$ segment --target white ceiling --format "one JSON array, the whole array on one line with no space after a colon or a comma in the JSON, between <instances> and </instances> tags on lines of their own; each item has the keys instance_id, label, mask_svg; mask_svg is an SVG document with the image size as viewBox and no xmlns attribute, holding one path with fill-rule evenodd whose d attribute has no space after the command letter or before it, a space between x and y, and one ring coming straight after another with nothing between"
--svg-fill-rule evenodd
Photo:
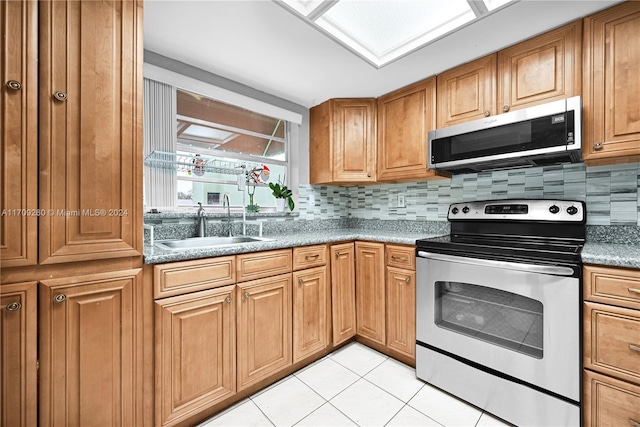
<instances>
[{"instance_id":1,"label":"white ceiling","mask_svg":"<svg viewBox=\"0 0 640 427\"><path fill-rule=\"evenodd\" d=\"M620 2L619 0L521 0L460 30L379 69L375 67L271 0L215 0L211 1L159 0L146 0L144 4L144 49L188 64L265 92L307 107L316 105L330 98L347 97L376 97L530 37L534 35Z\"/></svg>"}]
</instances>

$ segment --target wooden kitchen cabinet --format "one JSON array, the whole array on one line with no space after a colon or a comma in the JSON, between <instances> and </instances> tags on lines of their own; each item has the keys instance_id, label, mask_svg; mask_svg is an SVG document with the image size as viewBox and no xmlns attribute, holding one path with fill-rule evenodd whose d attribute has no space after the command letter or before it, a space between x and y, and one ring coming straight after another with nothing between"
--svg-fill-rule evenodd
<instances>
[{"instance_id":1,"label":"wooden kitchen cabinet","mask_svg":"<svg viewBox=\"0 0 640 427\"><path fill-rule=\"evenodd\" d=\"M140 268L126 271L94 274L80 277L44 280L39 285L39 346L40 355L39 384L39 424L43 426L88 425L136 425L143 407L136 400L144 364L143 357L137 347L143 333L139 326L143 308L138 289L142 286Z\"/></svg>"},{"instance_id":2,"label":"wooden kitchen cabinet","mask_svg":"<svg viewBox=\"0 0 640 427\"><path fill-rule=\"evenodd\" d=\"M588 265L584 266L583 342L584 390L584 426L594 426L627 424L631 421L640 422L640 340L640 270Z\"/></svg>"},{"instance_id":3,"label":"wooden kitchen cabinet","mask_svg":"<svg viewBox=\"0 0 640 427\"><path fill-rule=\"evenodd\" d=\"M352 185L376 182L376 100L372 98L360 99L331 99L310 109L310 145L309 149L310 169L310 184L339 184Z\"/></svg>"},{"instance_id":4,"label":"wooden kitchen cabinet","mask_svg":"<svg viewBox=\"0 0 640 427\"><path fill-rule=\"evenodd\" d=\"M125 0L116 2L88 1L39 1L39 164L40 169L39 208L48 214L39 218L39 262L43 264L138 256L142 254L142 112L142 1Z\"/></svg>"},{"instance_id":5,"label":"wooden kitchen cabinet","mask_svg":"<svg viewBox=\"0 0 640 427\"><path fill-rule=\"evenodd\" d=\"M415 364L416 328L416 283L415 260L415 248L411 246L385 245L386 263L386 345L388 349L407 357L409 363Z\"/></svg>"},{"instance_id":6,"label":"wooden kitchen cabinet","mask_svg":"<svg viewBox=\"0 0 640 427\"><path fill-rule=\"evenodd\" d=\"M496 54L492 54L443 72L437 76L437 129L485 117L496 114L496 81L497 77L496 64Z\"/></svg>"},{"instance_id":7,"label":"wooden kitchen cabinet","mask_svg":"<svg viewBox=\"0 0 640 427\"><path fill-rule=\"evenodd\" d=\"M331 290L333 345L335 346L348 340L356 335L356 312L355 289L356 285L355 280L355 246L353 242L330 245L330 250Z\"/></svg>"},{"instance_id":8,"label":"wooden kitchen cabinet","mask_svg":"<svg viewBox=\"0 0 640 427\"><path fill-rule=\"evenodd\" d=\"M361 336L383 345L386 345L385 320L385 285L384 244L369 242L356 242L355 247L356 275L356 315L357 335Z\"/></svg>"},{"instance_id":9,"label":"wooden kitchen cabinet","mask_svg":"<svg viewBox=\"0 0 640 427\"><path fill-rule=\"evenodd\" d=\"M279 250L267 251L252 253L240 254L236 256L236 267L237 271L236 276L238 282L241 282L279 275L279 274L291 272L293 261L292 249L281 249Z\"/></svg>"},{"instance_id":10,"label":"wooden kitchen cabinet","mask_svg":"<svg viewBox=\"0 0 640 427\"><path fill-rule=\"evenodd\" d=\"M612 163L635 162L640 160L640 82L637 71L640 67L640 2L627 1L590 16L584 19L583 134L583 159L587 165L595 165Z\"/></svg>"},{"instance_id":11,"label":"wooden kitchen cabinet","mask_svg":"<svg viewBox=\"0 0 640 427\"><path fill-rule=\"evenodd\" d=\"M3 195L0 199L0 260L3 268L37 264L38 188L37 180L38 172L37 106L38 94L38 35L38 3L34 1L5 1L0 4L0 31L2 47L2 64L0 68L1 97L0 106L3 116L0 128L1 139L0 158L3 166L0 172L0 189Z\"/></svg>"},{"instance_id":12,"label":"wooden kitchen cabinet","mask_svg":"<svg viewBox=\"0 0 640 427\"><path fill-rule=\"evenodd\" d=\"M162 298L233 284L236 282L236 260L234 255L192 260L153 265L154 299Z\"/></svg>"},{"instance_id":13,"label":"wooden kitchen cabinet","mask_svg":"<svg viewBox=\"0 0 640 427\"><path fill-rule=\"evenodd\" d=\"M435 128L436 106L436 78L432 77L378 98L377 105L378 116L377 177L378 181L396 182L424 180L436 176L435 171L427 170L428 148L427 132Z\"/></svg>"},{"instance_id":14,"label":"wooden kitchen cabinet","mask_svg":"<svg viewBox=\"0 0 640 427\"><path fill-rule=\"evenodd\" d=\"M38 374L37 361L37 282L32 282L13 284L3 284L0 288L0 324L2 328L0 335L0 378L2 378L2 387L0 391L0 424L4 426L16 426L29 427L37 424L37 378Z\"/></svg>"},{"instance_id":15,"label":"wooden kitchen cabinet","mask_svg":"<svg viewBox=\"0 0 640 427\"><path fill-rule=\"evenodd\" d=\"M203 411L235 393L236 389L236 339L235 286L231 285L157 300L155 304L156 337L155 364L156 369L155 424L163 426L175 425L184 421L197 412Z\"/></svg>"},{"instance_id":16,"label":"wooden kitchen cabinet","mask_svg":"<svg viewBox=\"0 0 640 427\"><path fill-rule=\"evenodd\" d=\"M291 272L277 276L265 278L238 284L236 291L237 332L237 389L240 391L292 364L292 327Z\"/></svg>"},{"instance_id":17,"label":"wooden kitchen cabinet","mask_svg":"<svg viewBox=\"0 0 640 427\"><path fill-rule=\"evenodd\" d=\"M326 348L329 343L329 327L330 297L328 292L327 273L327 266L322 266L293 272L293 364L309 356Z\"/></svg>"},{"instance_id":18,"label":"wooden kitchen cabinet","mask_svg":"<svg viewBox=\"0 0 640 427\"><path fill-rule=\"evenodd\" d=\"M581 94L582 58L582 21L576 21L492 54L444 72L437 76L437 127L441 128L539 104L567 98Z\"/></svg>"}]
</instances>

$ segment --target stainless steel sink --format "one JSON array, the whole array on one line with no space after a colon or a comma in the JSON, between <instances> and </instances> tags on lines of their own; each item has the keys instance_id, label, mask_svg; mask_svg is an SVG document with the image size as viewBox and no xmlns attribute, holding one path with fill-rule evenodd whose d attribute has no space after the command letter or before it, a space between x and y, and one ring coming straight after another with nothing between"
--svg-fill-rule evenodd
<instances>
[{"instance_id":1,"label":"stainless steel sink","mask_svg":"<svg viewBox=\"0 0 640 427\"><path fill-rule=\"evenodd\" d=\"M187 249L213 248L221 246L234 245L243 243L264 242L274 241L274 239L250 236L242 236L220 237L197 237L178 240L160 240L155 242L156 245L164 249L172 250Z\"/></svg>"}]
</instances>

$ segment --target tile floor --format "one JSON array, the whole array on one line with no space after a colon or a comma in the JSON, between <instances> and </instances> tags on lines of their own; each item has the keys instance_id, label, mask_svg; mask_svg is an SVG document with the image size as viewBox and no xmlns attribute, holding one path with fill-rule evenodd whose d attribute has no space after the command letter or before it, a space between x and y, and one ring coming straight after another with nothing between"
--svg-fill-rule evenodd
<instances>
[{"instance_id":1,"label":"tile floor","mask_svg":"<svg viewBox=\"0 0 640 427\"><path fill-rule=\"evenodd\" d=\"M300 370L200 424L200 427L227 426L367 426L489 426L503 427L508 425L486 413L430 386L416 378L414 369L363 345L354 342Z\"/></svg>"}]
</instances>

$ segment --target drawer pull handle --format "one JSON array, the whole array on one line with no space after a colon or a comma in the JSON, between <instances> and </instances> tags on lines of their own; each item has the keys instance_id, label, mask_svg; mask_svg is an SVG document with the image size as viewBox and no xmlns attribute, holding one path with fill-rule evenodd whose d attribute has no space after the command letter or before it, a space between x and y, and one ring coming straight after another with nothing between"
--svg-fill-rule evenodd
<instances>
[{"instance_id":1,"label":"drawer pull handle","mask_svg":"<svg viewBox=\"0 0 640 427\"><path fill-rule=\"evenodd\" d=\"M338 258L343 255L345 255L339 252L336 252L336 258Z\"/></svg>"},{"instance_id":2,"label":"drawer pull handle","mask_svg":"<svg viewBox=\"0 0 640 427\"><path fill-rule=\"evenodd\" d=\"M632 344L629 344L629 349L633 351L640 352L640 346Z\"/></svg>"},{"instance_id":3,"label":"drawer pull handle","mask_svg":"<svg viewBox=\"0 0 640 427\"><path fill-rule=\"evenodd\" d=\"M12 302L6 305L6 309L8 312L12 312L20 310L21 306L21 303L19 302Z\"/></svg>"},{"instance_id":4,"label":"drawer pull handle","mask_svg":"<svg viewBox=\"0 0 640 427\"><path fill-rule=\"evenodd\" d=\"M316 255L309 255L305 256L305 260L308 261L317 259L319 256L319 254L314 254Z\"/></svg>"},{"instance_id":5,"label":"drawer pull handle","mask_svg":"<svg viewBox=\"0 0 640 427\"><path fill-rule=\"evenodd\" d=\"M629 424L634 427L640 427L640 423L633 420L634 419L629 419Z\"/></svg>"},{"instance_id":6,"label":"drawer pull handle","mask_svg":"<svg viewBox=\"0 0 640 427\"><path fill-rule=\"evenodd\" d=\"M628 291L633 293L640 294L640 289L632 288L628 288Z\"/></svg>"},{"instance_id":7,"label":"drawer pull handle","mask_svg":"<svg viewBox=\"0 0 640 427\"><path fill-rule=\"evenodd\" d=\"M408 261L408 258L406 257L402 257L393 255L391 256L392 260L401 261Z\"/></svg>"}]
</instances>

